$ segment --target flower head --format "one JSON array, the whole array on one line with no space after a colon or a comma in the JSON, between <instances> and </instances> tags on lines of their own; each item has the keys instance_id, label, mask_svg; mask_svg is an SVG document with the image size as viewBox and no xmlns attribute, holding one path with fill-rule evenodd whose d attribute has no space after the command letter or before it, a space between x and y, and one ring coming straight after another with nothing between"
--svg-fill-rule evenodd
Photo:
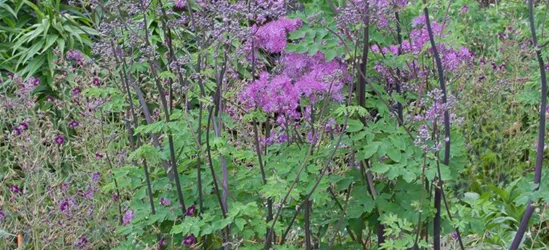
<instances>
[{"instance_id":1,"label":"flower head","mask_svg":"<svg viewBox=\"0 0 549 250\"><path fill-rule=\"evenodd\" d=\"M101 79L98 77L93 77L92 82L93 85L96 86L100 86L101 84Z\"/></svg>"},{"instance_id":2,"label":"flower head","mask_svg":"<svg viewBox=\"0 0 549 250\"><path fill-rule=\"evenodd\" d=\"M196 237L195 236L191 234L191 235L186 236L183 240L182 244L185 245L189 246L194 245L197 241Z\"/></svg>"},{"instance_id":3,"label":"flower head","mask_svg":"<svg viewBox=\"0 0 549 250\"><path fill-rule=\"evenodd\" d=\"M73 61L80 62L83 60L83 55L80 51L74 50L69 50L66 55L66 59L69 60Z\"/></svg>"},{"instance_id":4,"label":"flower head","mask_svg":"<svg viewBox=\"0 0 549 250\"><path fill-rule=\"evenodd\" d=\"M70 122L69 121L68 126L70 128L75 128L79 126L79 122L74 120Z\"/></svg>"},{"instance_id":5,"label":"flower head","mask_svg":"<svg viewBox=\"0 0 549 250\"><path fill-rule=\"evenodd\" d=\"M22 192L19 186L12 184L10 184L9 187L10 191L14 193L15 194L21 194Z\"/></svg>"},{"instance_id":6,"label":"flower head","mask_svg":"<svg viewBox=\"0 0 549 250\"><path fill-rule=\"evenodd\" d=\"M269 52L274 53L282 52L286 46L287 42L287 33L294 31L298 29L302 26L302 21L299 19L288 19L283 17L277 20L269 22L264 25L259 27L255 26L253 28L256 38L257 43L263 48Z\"/></svg>"},{"instance_id":7,"label":"flower head","mask_svg":"<svg viewBox=\"0 0 549 250\"><path fill-rule=\"evenodd\" d=\"M125 215L123 217L123 224L126 225L130 224L131 222L134 218L134 211L129 209L127 211L126 209Z\"/></svg>"},{"instance_id":8,"label":"flower head","mask_svg":"<svg viewBox=\"0 0 549 250\"><path fill-rule=\"evenodd\" d=\"M89 242L87 238L84 235L80 237L75 244L77 248L78 247L81 248L85 247L88 242Z\"/></svg>"},{"instance_id":9,"label":"flower head","mask_svg":"<svg viewBox=\"0 0 549 250\"><path fill-rule=\"evenodd\" d=\"M0 221L3 221L6 217L6 215L4 211L2 210L0 210Z\"/></svg>"},{"instance_id":10,"label":"flower head","mask_svg":"<svg viewBox=\"0 0 549 250\"><path fill-rule=\"evenodd\" d=\"M194 214L196 210L196 206L195 205L191 205L193 206L190 206L187 210L185 214L187 216L194 216Z\"/></svg>"},{"instance_id":11,"label":"flower head","mask_svg":"<svg viewBox=\"0 0 549 250\"><path fill-rule=\"evenodd\" d=\"M92 182L96 183L99 182L101 175L99 172L96 172L92 174Z\"/></svg>"},{"instance_id":12,"label":"flower head","mask_svg":"<svg viewBox=\"0 0 549 250\"><path fill-rule=\"evenodd\" d=\"M175 7L180 9L185 7L186 3L186 0L176 0L174 5Z\"/></svg>"},{"instance_id":13,"label":"flower head","mask_svg":"<svg viewBox=\"0 0 549 250\"><path fill-rule=\"evenodd\" d=\"M160 200L160 204L164 206L168 206L172 203L171 202L169 199L161 197Z\"/></svg>"},{"instance_id":14,"label":"flower head","mask_svg":"<svg viewBox=\"0 0 549 250\"><path fill-rule=\"evenodd\" d=\"M72 89L72 95L74 96L78 96L82 91L80 88L76 87L77 88Z\"/></svg>"},{"instance_id":15,"label":"flower head","mask_svg":"<svg viewBox=\"0 0 549 250\"><path fill-rule=\"evenodd\" d=\"M97 159L101 159L105 156L104 155L98 152L95 153L95 158Z\"/></svg>"},{"instance_id":16,"label":"flower head","mask_svg":"<svg viewBox=\"0 0 549 250\"><path fill-rule=\"evenodd\" d=\"M19 123L19 127L23 130L27 130L29 126L28 127L28 123L24 121L24 122Z\"/></svg>"},{"instance_id":17,"label":"flower head","mask_svg":"<svg viewBox=\"0 0 549 250\"><path fill-rule=\"evenodd\" d=\"M158 241L157 246L157 250L160 250L162 247L167 245L165 238L162 238Z\"/></svg>"},{"instance_id":18,"label":"flower head","mask_svg":"<svg viewBox=\"0 0 549 250\"><path fill-rule=\"evenodd\" d=\"M67 214L71 213L70 212L70 204L68 199L66 199L62 201L59 205L59 210L64 213Z\"/></svg>"},{"instance_id":19,"label":"flower head","mask_svg":"<svg viewBox=\"0 0 549 250\"><path fill-rule=\"evenodd\" d=\"M54 142L59 145L60 145L64 144L65 140L65 139L63 135L59 135L55 137Z\"/></svg>"},{"instance_id":20,"label":"flower head","mask_svg":"<svg viewBox=\"0 0 549 250\"><path fill-rule=\"evenodd\" d=\"M13 131L14 131L16 135L21 135L22 134L22 130L17 126L15 126L13 127Z\"/></svg>"}]
</instances>

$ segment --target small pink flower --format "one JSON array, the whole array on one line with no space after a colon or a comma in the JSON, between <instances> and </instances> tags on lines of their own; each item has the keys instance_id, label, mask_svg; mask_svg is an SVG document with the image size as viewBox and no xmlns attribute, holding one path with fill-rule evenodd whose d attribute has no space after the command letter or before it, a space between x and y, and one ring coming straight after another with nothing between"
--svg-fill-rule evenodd
<instances>
[{"instance_id":1,"label":"small pink flower","mask_svg":"<svg viewBox=\"0 0 549 250\"><path fill-rule=\"evenodd\" d=\"M131 222L134 218L134 214L133 210L128 209L125 213L125 215L123 217L123 224L126 225L130 224Z\"/></svg>"},{"instance_id":2,"label":"small pink flower","mask_svg":"<svg viewBox=\"0 0 549 250\"><path fill-rule=\"evenodd\" d=\"M95 153L95 158L98 159L103 159L104 155L98 152Z\"/></svg>"},{"instance_id":3,"label":"small pink flower","mask_svg":"<svg viewBox=\"0 0 549 250\"><path fill-rule=\"evenodd\" d=\"M96 86L100 86L101 84L101 79L98 77L93 77L92 82L93 85Z\"/></svg>"},{"instance_id":4,"label":"small pink flower","mask_svg":"<svg viewBox=\"0 0 549 250\"><path fill-rule=\"evenodd\" d=\"M56 136L54 140L56 144L61 145L65 142L65 140L64 136L60 135L58 136Z\"/></svg>"},{"instance_id":5,"label":"small pink flower","mask_svg":"<svg viewBox=\"0 0 549 250\"><path fill-rule=\"evenodd\" d=\"M182 243L183 243L183 245L191 246L192 245L196 244L197 240L195 236L194 235L190 235L185 237Z\"/></svg>"},{"instance_id":6,"label":"small pink flower","mask_svg":"<svg viewBox=\"0 0 549 250\"><path fill-rule=\"evenodd\" d=\"M29 127L27 122L21 122L20 124L19 122L19 127L23 130L27 130L28 128Z\"/></svg>"},{"instance_id":7,"label":"small pink flower","mask_svg":"<svg viewBox=\"0 0 549 250\"><path fill-rule=\"evenodd\" d=\"M164 206L168 206L172 203L171 202L169 199L161 197L160 200L160 204Z\"/></svg>"},{"instance_id":8,"label":"small pink flower","mask_svg":"<svg viewBox=\"0 0 549 250\"><path fill-rule=\"evenodd\" d=\"M75 128L79 126L79 122L72 120L74 121L69 122L69 125L68 123L69 128Z\"/></svg>"},{"instance_id":9,"label":"small pink flower","mask_svg":"<svg viewBox=\"0 0 549 250\"><path fill-rule=\"evenodd\" d=\"M77 96L83 91L81 89L77 87L77 88L72 89L72 95Z\"/></svg>"},{"instance_id":10,"label":"small pink flower","mask_svg":"<svg viewBox=\"0 0 549 250\"><path fill-rule=\"evenodd\" d=\"M191 205L193 206L190 206L187 210L185 214L187 216L194 216L194 214L196 210L196 206L195 205Z\"/></svg>"},{"instance_id":11,"label":"small pink flower","mask_svg":"<svg viewBox=\"0 0 549 250\"><path fill-rule=\"evenodd\" d=\"M186 3L186 1L184 0L176 0L175 4L174 5L175 7L180 9L185 7Z\"/></svg>"}]
</instances>

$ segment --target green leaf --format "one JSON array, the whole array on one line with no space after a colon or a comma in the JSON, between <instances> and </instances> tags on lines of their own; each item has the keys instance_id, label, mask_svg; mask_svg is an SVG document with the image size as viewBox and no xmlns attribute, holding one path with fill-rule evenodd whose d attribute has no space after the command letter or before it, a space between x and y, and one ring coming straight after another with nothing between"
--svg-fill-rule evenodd
<instances>
[{"instance_id":1,"label":"green leaf","mask_svg":"<svg viewBox=\"0 0 549 250\"><path fill-rule=\"evenodd\" d=\"M389 165L384 164L380 163L378 164L377 164L373 167L370 170L375 173L382 174L386 173L390 168Z\"/></svg>"},{"instance_id":2,"label":"green leaf","mask_svg":"<svg viewBox=\"0 0 549 250\"><path fill-rule=\"evenodd\" d=\"M51 47L59 37L59 36L55 34L51 34L46 36L46 42L41 52L43 53L44 52L49 48Z\"/></svg>"},{"instance_id":3,"label":"green leaf","mask_svg":"<svg viewBox=\"0 0 549 250\"><path fill-rule=\"evenodd\" d=\"M328 49L325 53L325 61L328 62L332 61L337 55L337 51L334 49Z\"/></svg>"},{"instance_id":4,"label":"green leaf","mask_svg":"<svg viewBox=\"0 0 549 250\"><path fill-rule=\"evenodd\" d=\"M399 149L392 147L388 147L387 152L387 156L388 154L389 158L396 162L399 162L401 158L401 151Z\"/></svg>"},{"instance_id":5,"label":"green leaf","mask_svg":"<svg viewBox=\"0 0 549 250\"><path fill-rule=\"evenodd\" d=\"M2 1L1 3L0 1L0 8L5 9L7 11L16 19L18 18L16 13L9 5Z\"/></svg>"},{"instance_id":6,"label":"green leaf","mask_svg":"<svg viewBox=\"0 0 549 250\"><path fill-rule=\"evenodd\" d=\"M359 151L361 160L362 159L368 159L372 157L378 150L381 144L381 142L373 142L366 145Z\"/></svg>"},{"instance_id":7,"label":"green leaf","mask_svg":"<svg viewBox=\"0 0 549 250\"><path fill-rule=\"evenodd\" d=\"M305 36L307 29L303 28L300 29L295 31L294 31L289 34L288 38L294 40L303 38Z\"/></svg>"},{"instance_id":8,"label":"green leaf","mask_svg":"<svg viewBox=\"0 0 549 250\"><path fill-rule=\"evenodd\" d=\"M357 120L348 120L347 127L347 132L357 132L361 130L364 126L362 122Z\"/></svg>"},{"instance_id":9,"label":"green leaf","mask_svg":"<svg viewBox=\"0 0 549 250\"><path fill-rule=\"evenodd\" d=\"M400 150L405 150L406 148L406 144L405 140L402 135L390 135L389 138L394 146Z\"/></svg>"},{"instance_id":10,"label":"green leaf","mask_svg":"<svg viewBox=\"0 0 549 250\"><path fill-rule=\"evenodd\" d=\"M235 220L235 224L239 229L241 232L244 228L244 224L245 226L246 222L244 219L240 218L236 218Z\"/></svg>"}]
</instances>

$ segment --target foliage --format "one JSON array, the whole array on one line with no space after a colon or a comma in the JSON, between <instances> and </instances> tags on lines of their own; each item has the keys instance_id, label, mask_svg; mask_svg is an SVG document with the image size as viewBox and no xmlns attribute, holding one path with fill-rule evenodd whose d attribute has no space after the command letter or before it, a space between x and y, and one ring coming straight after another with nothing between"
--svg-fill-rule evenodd
<instances>
[{"instance_id":1,"label":"foliage","mask_svg":"<svg viewBox=\"0 0 549 250\"><path fill-rule=\"evenodd\" d=\"M0 1L1 39L2 73L0 168L0 234L2 247L50 248L177 249L412 249L460 249L460 241L469 249L500 249L509 247L528 203L533 202L535 210L523 247L547 249L548 172L544 172L540 186L531 182L536 153L540 85L523 2L512 1L489 6L470 0L434 2L382 1L161 1L92 1L66 4L60 1ZM540 3L533 14L539 27L546 25L546 6ZM438 71L442 69L446 90L440 89ZM432 29L441 67L429 38ZM445 135L445 114L452 125ZM450 149L446 162L444 154L447 144ZM441 232L440 243L432 240ZM424 7L432 14L426 20ZM440 227L432 227L440 219Z\"/></svg>"}]
</instances>

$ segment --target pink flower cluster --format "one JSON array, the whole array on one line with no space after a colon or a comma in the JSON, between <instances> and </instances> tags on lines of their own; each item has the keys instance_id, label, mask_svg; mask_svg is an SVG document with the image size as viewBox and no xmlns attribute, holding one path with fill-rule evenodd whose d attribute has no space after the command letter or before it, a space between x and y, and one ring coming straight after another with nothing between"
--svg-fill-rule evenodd
<instances>
[{"instance_id":1,"label":"pink flower cluster","mask_svg":"<svg viewBox=\"0 0 549 250\"><path fill-rule=\"evenodd\" d=\"M346 65L334 60L325 63L325 55L319 52L312 57L302 54L298 54L292 53L286 54L280 59L283 69L279 74L271 75L266 72L262 72L259 79L249 84L241 94L241 100L246 104L248 109L257 107L268 113L275 112L296 119L302 116L297 110L299 106L300 98L306 98L312 103L316 103L321 95L325 95L332 98L337 101L341 101L343 98L341 91L344 82L348 80L346 73Z\"/></svg>"},{"instance_id":2,"label":"pink flower cluster","mask_svg":"<svg viewBox=\"0 0 549 250\"><path fill-rule=\"evenodd\" d=\"M287 42L287 33L294 31L298 29L302 26L302 21L299 19L288 19L283 17L277 20L269 22L259 27L255 25L252 27L252 31L255 36L255 43L269 52L274 53L278 53L283 51L286 46Z\"/></svg>"},{"instance_id":3,"label":"pink flower cluster","mask_svg":"<svg viewBox=\"0 0 549 250\"><path fill-rule=\"evenodd\" d=\"M424 46L431 44L425 23L425 16L419 16L411 23L414 28L410 33L410 37L409 40L406 39L402 42L401 53L406 54L419 55L423 50ZM461 47L456 50L447 44L439 43L437 48L441 56L442 63L445 71L455 71L460 65L470 63L473 61L473 53L469 51L466 47ZM417 61L413 59L413 61L408 62L407 68L401 72L404 77L408 79L424 76L427 72L420 70ZM387 47L380 48L376 45L374 45L371 50L376 53L380 53L386 56L391 55L396 56L398 54L399 45L391 45ZM389 83L394 83L393 75L387 67L379 64L375 66L375 69L385 77ZM438 38L439 36L443 38L448 35L444 32L444 27L435 21L431 21L431 25L434 35Z\"/></svg>"}]
</instances>

